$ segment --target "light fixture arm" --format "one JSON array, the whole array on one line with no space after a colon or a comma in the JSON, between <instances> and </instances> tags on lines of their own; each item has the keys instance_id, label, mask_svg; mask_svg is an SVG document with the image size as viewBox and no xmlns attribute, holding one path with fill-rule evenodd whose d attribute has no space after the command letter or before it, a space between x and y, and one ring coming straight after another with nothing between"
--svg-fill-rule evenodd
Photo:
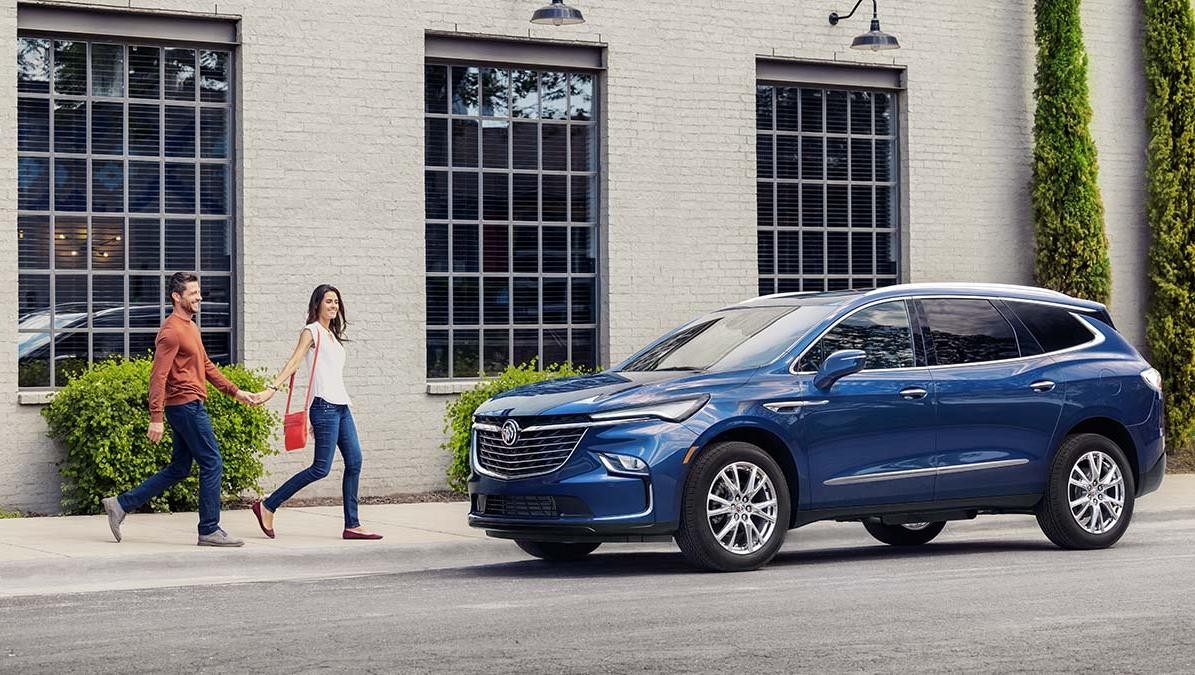
<instances>
[{"instance_id":1,"label":"light fixture arm","mask_svg":"<svg viewBox=\"0 0 1195 675\"><path fill-rule=\"evenodd\" d=\"M836 12L831 12L829 16L829 23L832 25L837 25L842 20L851 18L864 0L857 0L857 1L851 11L845 16L841 16ZM878 19L877 0L872 0L873 8L873 20Z\"/></svg>"}]
</instances>

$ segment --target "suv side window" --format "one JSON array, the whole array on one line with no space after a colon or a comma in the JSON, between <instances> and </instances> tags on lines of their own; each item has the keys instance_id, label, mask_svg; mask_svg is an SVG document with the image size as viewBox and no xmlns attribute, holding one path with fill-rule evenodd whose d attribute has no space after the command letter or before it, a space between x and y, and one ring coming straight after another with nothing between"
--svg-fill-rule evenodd
<instances>
[{"instance_id":1,"label":"suv side window","mask_svg":"<svg viewBox=\"0 0 1195 675\"><path fill-rule=\"evenodd\" d=\"M1051 352L1069 348L1090 342L1093 338L1092 332L1067 310L1059 307L1023 302L1005 301L1013 310L1041 345L1045 352Z\"/></svg>"},{"instance_id":2,"label":"suv side window","mask_svg":"<svg viewBox=\"0 0 1195 675\"><path fill-rule=\"evenodd\" d=\"M985 362L1019 357L1020 353L1013 328L992 304L987 299L930 299L921 301L939 366Z\"/></svg>"},{"instance_id":3,"label":"suv side window","mask_svg":"<svg viewBox=\"0 0 1195 675\"><path fill-rule=\"evenodd\" d=\"M867 353L866 370L914 367L916 362L910 321L906 303L902 300L876 305L854 313L825 334L802 358L796 369L801 372L817 371L823 360L833 352L846 349L860 349Z\"/></svg>"}]
</instances>

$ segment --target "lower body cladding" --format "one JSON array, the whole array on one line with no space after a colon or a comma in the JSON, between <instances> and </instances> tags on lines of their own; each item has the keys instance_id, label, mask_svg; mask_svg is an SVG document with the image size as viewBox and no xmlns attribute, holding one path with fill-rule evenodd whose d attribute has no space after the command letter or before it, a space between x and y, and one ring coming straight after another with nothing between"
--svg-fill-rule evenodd
<instances>
[{"instance_id":1,"label":"lower body cladding","mask_svg":"<svg viewBox=\"0 0 1195 675\"><path fill-rule=\"evenodd\" d=\"M680 424L657 421L586 427L572 450L555 469L541 475L521 477L502 471L478 450L477 432L473 434L471 461L473 472L468 484L471 503L469 525L484 529L490 537L547 542L637 542L670 540L678 527L681 495L685 473L684 459L697 436ZM640 459L643 468L628 468L610 459L620 456ZM517 444L505 456L518 457L520 451Z\"/></svg>"}]
</instances>

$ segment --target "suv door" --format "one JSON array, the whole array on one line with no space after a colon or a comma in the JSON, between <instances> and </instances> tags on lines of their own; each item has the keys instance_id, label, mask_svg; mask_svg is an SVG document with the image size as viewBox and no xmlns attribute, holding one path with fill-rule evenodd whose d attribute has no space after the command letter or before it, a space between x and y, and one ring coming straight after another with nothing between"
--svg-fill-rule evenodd
<instances>
[{"instance_id":1,"label":"suv door","mask_svg":"<svg viewBox=\"0 0 1195 675\"><path fill-rule=\"evenodd\" d=\"M941 500L986 496L1026 494L1040 491L1048 469L1049 447L1064 403L1064 382L1053 374L1058 368L1020 321L999 302L981 298L929 298L916 301L929 356L938 412L937 454L933 462L938 468L935 498Z\"/></svg>"},{"instance_id":2,"label":"suv door","mask_svg":"<svg viewBox=\"0 0 1195 675\"><path fill-rule=\"evenodd\" d=\"M835 325L801 356L795 366L803 399L798 422L790 426L794 446L805 451L810 471L811 507L826 508L929 500L933 498L934 415L931 380L907 301L895 300L860 309ZM824 358L841 349L861 349L867 353L866 369L838 380L826 391L813 386L816 370Z\"/></svg>"}]
</instances>

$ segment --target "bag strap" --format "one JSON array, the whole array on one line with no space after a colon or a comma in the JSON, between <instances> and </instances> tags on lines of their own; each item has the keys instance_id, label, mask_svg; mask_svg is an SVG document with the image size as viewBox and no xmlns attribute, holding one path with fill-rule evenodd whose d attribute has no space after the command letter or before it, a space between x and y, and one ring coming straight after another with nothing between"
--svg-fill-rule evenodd
<instances>
[{"instance_id":1,"label":"bag strap","mask_svg":"<svg viewBox=\"0 0 1195 675\"><path fill-rule=\"evenodd\" d=\"M314 330L316 338L315 351L311 371L308 382L308 390L305 405L303 409L305 411L309 408L313 395L312 384L319 353L321 339L321 335L318 327ZM286 414L290 413L291 398L294 390L295 372L290 377L288 388L288 393L286 405Z\"/></svg>"}]
</instances>

